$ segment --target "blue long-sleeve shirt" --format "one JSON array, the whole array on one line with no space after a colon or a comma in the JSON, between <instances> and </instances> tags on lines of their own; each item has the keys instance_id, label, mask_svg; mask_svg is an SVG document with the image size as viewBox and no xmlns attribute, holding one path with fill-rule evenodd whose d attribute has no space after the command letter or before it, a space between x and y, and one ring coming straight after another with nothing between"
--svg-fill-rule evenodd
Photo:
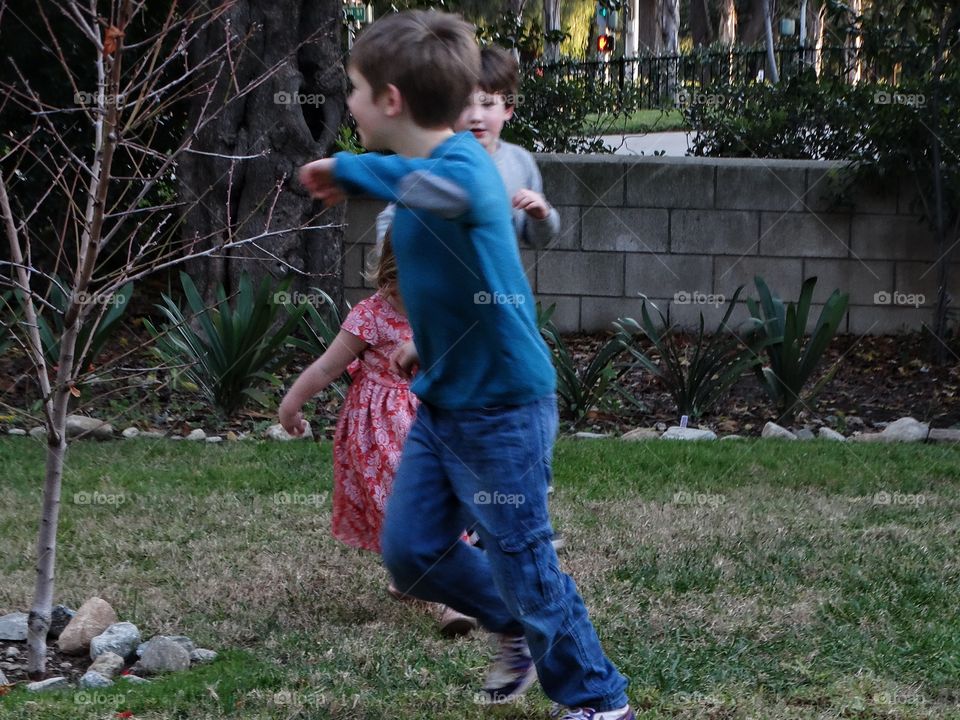
<instances>
[{"instance_id":1,"label":"blue long-sleeve shirt","mask_svg":"<svg viewBox=\"0 0 960 720\"><path fill-rule=\"evenodd\" d=\"M488 154L469 132L454 135L437 146L429 158L338 153L334 170L336 182L350 194L365 194L398 204L391 232L401 292L420 359L420 369L412 386L413 393L432 405L448 409L459 409L524 404L555 391L556 378L548 349L536 326L534 300L520 261L509 204L501 177Z\"/></svg>"}]
</instances>

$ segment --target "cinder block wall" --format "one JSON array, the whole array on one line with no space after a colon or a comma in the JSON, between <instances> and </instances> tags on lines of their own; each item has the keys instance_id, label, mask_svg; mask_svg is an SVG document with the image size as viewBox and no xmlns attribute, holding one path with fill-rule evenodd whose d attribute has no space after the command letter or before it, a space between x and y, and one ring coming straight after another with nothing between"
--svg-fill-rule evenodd
<instances>
[{"instance_id":1,"label":"cinder block wall","mask_svg":"<svg viewBox=\"0 0 960 720\"><path fill-rule=\"evenodd\" d=\"M557 305L554 320L564 332L606 330L619 316L639 317L643 294L673 322L694 328L702 311L708 327L715 326L737 285L745 285L743 297L756 294L752 277L759 274L782 298L796 300L804 277L818 276L810 329L824 301L835 288L850 294L850 307L840 332L878 334L916 330L931 323L937 291L937 248L932 234L916 213L915 194L907 187L860 188L846 204L839 204L831 179L841 164L807 161L559 155L537 155L547 197L562 215L561 236L546 250L520 249L531 286L540 301ZM374 220L383 203L354 199L348 206L343 258L344 295L351 303L371 293L361 276L361 267L375 241ZM960 293L960 267L952 269L951 293ZM744 306L733 317L747 318Z\"/></svg>"}]
</instances>

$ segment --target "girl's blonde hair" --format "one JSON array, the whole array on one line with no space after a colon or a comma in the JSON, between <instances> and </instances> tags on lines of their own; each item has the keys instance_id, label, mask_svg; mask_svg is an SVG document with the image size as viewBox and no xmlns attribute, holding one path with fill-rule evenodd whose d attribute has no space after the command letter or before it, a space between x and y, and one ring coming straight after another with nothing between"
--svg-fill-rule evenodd
<instances>
[{"instance_id":1,"label":"girl's blonde hair","mask_svg":"<svg viewBox=\"0 0 960 720\"><path fill-rule=\"evenodd\" d=\"M396 260L392 248L391 230L387 230L382 243L378 247L368 258L366 270L363 277L368 281L376 285L378 289L392 291L396 289L398 276Z\"/></svg>"}]
</instances>

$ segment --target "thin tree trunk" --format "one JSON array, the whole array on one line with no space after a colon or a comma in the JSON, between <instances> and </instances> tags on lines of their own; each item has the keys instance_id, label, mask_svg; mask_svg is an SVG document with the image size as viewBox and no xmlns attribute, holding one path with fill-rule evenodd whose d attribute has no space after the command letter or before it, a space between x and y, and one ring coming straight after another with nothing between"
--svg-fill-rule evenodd
<instances>
[{"instance_id":1,"label":"thin tree trunk","mask_svg":"<svg viewBox=\"0 0 960 720\"><path fill-rule=\"evenodd\" d=\"M718 40L720 44L727 46L731 46L737 43L737 14L735 0L721 0L720 5L720 20L718 32Z\"/></svg>"},{"instance_id":2,"label":"thin tree trunk","mask_svg":"<svg viewBox=\"0 0 960 720\"><path fill-rule=\"evenodd\" d=\"M559 32L561 28L560 5L560 0L543 0L544 26L544 32L547 33ZM544 60L548 62L557 62L560 58L560 43L553 41L545 41L544 46Z\"/></svg>"},{"instance_id":3,"label":"thin tree trunk","mask_svg":"<svg viewBox=\"0 0 960 720\"><path fill-rule=\"evenodd\" d=\"M772 19L773 11L772 4L773 0L767 0L765 10L765 28L769 78L771 82L775 84L779 82L779 71L777 66L774 43L774 38L772 26Z\"/></svg>"},{"instance_id":4,"label":"thin tree trunk","mask_svg":"<svg viewBox=\"0 0 960 720\"><path fill-rule=\"evenodd\" d=\"M689 21L690 33L695 47L702 47L711 45L715 39L715 35L711 20L709 9L709 0L690 0L690 10Z\"/></svg>"}]
</instances>

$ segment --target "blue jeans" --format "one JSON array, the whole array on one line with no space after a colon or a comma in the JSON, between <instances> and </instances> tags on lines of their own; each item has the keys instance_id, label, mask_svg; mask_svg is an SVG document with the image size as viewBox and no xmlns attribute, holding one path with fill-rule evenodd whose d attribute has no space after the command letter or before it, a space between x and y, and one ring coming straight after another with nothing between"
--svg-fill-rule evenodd
<instances>
[{"instance_id":1,"label":"blue jeans","mask_svg":"<svg viewBox=\"0 0 960 720\"><path fill-rule=\"evenodd\" d=\"M552 447L558 427L556 400L552 395L526 405L470 410L444 410L422 403L409 435L387 506L382 538L383 559L398 589L421 599L445 604L480 621L491 632L526 636L545 694L562 705L607 710L627 705L626 680L605 656L574 581L560 569L551 541L553 533L547 511L546 492L551 480ZM460 540L464 527L475 529L483 540L483 552Z\"/></svg>"}]
</instances>

